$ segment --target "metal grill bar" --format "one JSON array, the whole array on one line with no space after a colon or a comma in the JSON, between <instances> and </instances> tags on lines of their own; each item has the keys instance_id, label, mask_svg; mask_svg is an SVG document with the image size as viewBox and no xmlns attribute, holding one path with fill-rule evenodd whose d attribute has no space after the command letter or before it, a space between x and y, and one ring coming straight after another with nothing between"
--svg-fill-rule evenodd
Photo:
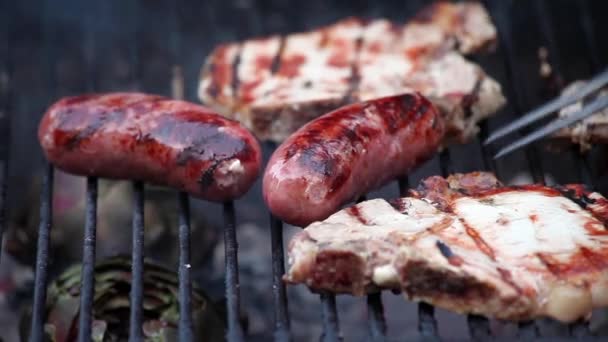
<instances>
[{"instance_id":1,"label":"metal grill bar","mask_svg":"<svg viewBox=\"0 0 608 342\"><path fill-rule=\"evenodd\" d=\"M402 197L407 196L407 194L409 187L409 179L407 176L403 176L403 177L398 178L398 183L399 195Z\"/></svg>"},{"instance_id":2,"label":"metal grill bar","mask_svg":"<svg viewBox=\"0 0 608 342\"><path fill-rule=\"evenodd\" d=\"M519 113L522 106L522 96L518 88L514 86L517 72L511 50L511 41L509 35L504 36L501 40L507 52L505 55L505 66L509 73L509 83L515 95L517 95L513 104ZM552 40L553 35L551 26L547 20L548 11L546 9L543 2L537 2L538 7L537 10L541 18L541 30L549 44L551 50L551 54L555 59L556 53L556 45ZM539 334L534 322L529 322L528 324L520 325L520 335L535 337ZM589 186L593 186L590 173L588 170L588 165L584 165L580 170L582 180ZM534 175L542 174L541 164L533 159L530 164ZM588 328L584 327L576 327L574 331L582 336L589 336ZM587 163L577 152L577 161ZM538 182L537 177L536 175L534 180ZM499 32L501 32L501 28L498 26ZM503 29L503 34L507 32Z\"/></svg>"},{"instance_id":3,"label":"metal grill bar","mask_svg":"<svg viewBox=\"0 0 608 342\"><path fill-rule=\"evenodd\" d=\"M588 51L588 55L590 59L593 71L597 72L602 64L600 61L598 52L597 47L597 42L592 25L592 20L589 7L589 1L579 1L575 2L579 5L580 14L581 18L581 22L585 37L585 42L587 46Z\"/></svg>"},{"instance_id":4,"label":"metal grill bar","mask_svg":"<svg viewBox=\"0 0 608 342\"><path fill-rule=\"evenodd\" d=\"M230 201L224 203L223 207L225 227L224 226L225 262L225 272L227 311L228 330L227 335L227 340L231 342L243 341L243 334L239 319L240 300L239 295L238 262L238 255L237 257L238 246L236 236L236 230L234 206L234 202Z\"/></svg>"},{"instance_id":5,"label":"metal grill bar","mask_svg":"<svg viewBox=\"0 0 608 342\"><path fill-rule=\"evenodd\" d=\"M434 316L434 307L429 304L421 301L418 305L418 329L421 335L424 339L435 340L439 340L439 336L437 326L437 322Z\"/></svg>"},{"instance_id":6,"label":"metal grill bar","mask_svg":"<svg viewBox=\"0 0 608 342\"><path fill-rule=\"evenodd\" d=\"M472 340L477 341L485 341L489 340L492 336L488 319L482 316L475 315L467 315L467 321L469 328L469 332Z\"/></svg>"},{"instance_id":7,"label":"metal grill bar","mask_svg":"<svg viewBox=\"0 0 608 342\"><path fill-rule=\"evenodd\" d=\"M428 303L420 302L418 305L418 330L423 338L431 340L439 340L437 325L434 315L434 307ZM407 196L407 192L409 187L409 181L407 175L398 179L399 192L400 196Z\"/></svg>"},{"instance_id":8,"label":"metal grill bar","mask_svg":"<svg viewBox=\"0 0 608 342\"><path fill-rule=\"evenodd\" d=\"M497 175L497 170L495 161L492 157L492 155L489 150L488 147L481 143L487 138L488 134L488 125L487 121L483 121L480 125L479 139L480 145L482 151L482 155L483 169L491 171Z\"/></svg>"},{"instance_id":9,"label":"metal grill bar","mask_svg":"<svg viewBox=\"0 0 608 342\"><path fill-rule=\"evenodd\" d=\"M5 230L6 220L6 196L8 172L8 153L10 140L9 127L10 123L9 118L8 107L9 95L8 97L9 87L8 83L9 81L8 71L0 69L0 150L0 257L2 253L3 235Z\"/></svg>"},{"instance_id":10,"label":"metal grill bar","mask_svg":"<svg viewBox=\"0 0 608 342\"><path fill-rule=\"evenodd\" d=\"M544 1L536 3L536 9L540 18L542 31L544 38L548 43L551 58L552 58L557 74L561 79L561 63L558 51L558 46L555 40L555 33L551 24L551 14L548 10ZM581 177L581 181L588 187L592 189L595 187L592 177L588 158L581 155L574 145L572 151L579 166L579 170ZM569 326L571 335L578 337L586 337L590 335L588 327L584 322L577 322ZM594 42L591 31L585 28L585 14L589 15L585 10L587 5L585 1L581 1L583 10L581 12L581 22L586 35L586 39L590 52L594 50L593 42ZM592 61L597 56L591 56Z\"/></svg>"},{"instance_id":11,"label":"metal grill bar","mask_svg":"<svg viewBox=\"0 0 608 342\"><path fill-rule=\"evenodd\" d=\"M81 342L91 341L91 337L93 313L93 306L95 279L94 276L95 258L97 211L97 200L98 184L97 177L91 176L87 178L86 202L85 223L83 245L83 258L81 278L80 307L79 316L78 339Z\"/></svg>"},{"instance_id":12,"label":"metal grill bar","mask_svg":"<svg viewBox=\"0 0 608 342\"><path fill-rule=\"evenodd\" d=\"M282 278L285 272L284 259L283 234L283 226L282 221L270 214L271 236L272 259L273 275L273 296L275 311L275 328L274 335L275 341L286 341L290 340L289 329L290 324L289 315L287 304L286 288Z\"/></svg>"},{"instance_id":13,"label":"metal grill bar","mask_svg":"<svg viewBox=\"0 0 608 342\"><path fill-rule=\"evenodd\" d=\"M381 294L380 292L368 294L367 299L367 306L368 322L370 337L373 341L384 341L386 333L386 324L384 316L384 311ZM356 204L362 202L366 200L366 196L364 195L356 200Z\"/></svg>"},{"instance_id":14,"label":"metal grill bar","mask_svg":"<svg viewBox=\"0 0 608 342\"><path fill-rule=\"evenodd\" d=\"M526 341L533 340L539 336L539 331L534 321L528 321L526 322L522 322L518 324L518 339Z\"/></svg>"},{"instance_id":15,"label":"metal grill bar","mask_svg":"<svg viewBox=\"0 0 608 342\"><path fill-rule=\"evenodd\" d=\"M0 39L4 43L0 45L0 257L2 253L3 238L6 222L6 197L8 172L8 168L10 136L10 124L9 103L11 99L10 93L11 93L9 85L10 80L9 51L10 45L8 32L10 27L8 16L7 6L2 6L0 10L4 16L0 17L3 23L2 29L4 33L0 33Z\"/></svg>"},{"instance_id":16,"label":"metal grill bar","mask_svg":"<svg viewBox=\"0 0 608 342\"><path fill-rule=\"evenodd\" d=\"M336 308L336 299L334 294L326 293L321 293L320 297L322 305L322 310L323 332L321 338L321 342L336 342L341 341L339 334L339 323L338 316Z\"/></svg>"},{"instance_id":17,"label":"metal grill bar","mask_svg":"<svg viewBox=\"0 0 608 342\"><path fill-rule=\"evenodd\" d=\"M36 266L34 296L32 311L32 317L30 333L30 342L39 342L43 341L43 333L44 319L46 299L48 270L50 230L52 225L52 200L54 172L53 167L50 163L45 164L40 203L40 220L38 232Z\"/></svg>"},{"instance_id":18,"label":"metal grill bar","mask_svg":"<svg viewBox=\"0 0 608 342\"><path fill-rule=\"evenodd\" d=\"M562 69L562 64L559 56L557 43L555 40L555 35L551 21L551 15L546 6L545 1L538 1L534 2L537 13L540 18L540 26L543 40L547 42L549 53L549 57L551 60L553 65L553 69L559 80L563 80ZM591 174L588 159L581 155L576 145L571 147L571 152L579 168L578 170L581 181L589 188L594 188L595 186Z\"/></svg>"},{"instance_id":19,"label":"metal grill bar","mask_svg":"<svg viewBox=\"0 0 608 342\"><path fill-rule=\"evenodd\" d=\"M368 318L368 322L371 340L374 341L386 341L386 324L384 316L384 309L383 307L381 293L378 292L367 295Z\"/></svg>"},{"instance_id":20,"label":"metal grill bar","mask_svg":"<svg viewBox=\"0 0 608 342\"><path fill-rule=\"evenodd\" d=\"M451 164L451 159L450 154L448 149L445 149L440 152L439 157L440 170L441 174L445 177L449 176L454 171Z\"/></svg>"},{"instance_id":21,"label":"metal grill bar","mask_svg":"<svg viewBox=\"0 0 608 342\"><path fill-rule=\"evenodd\" d=\"M587 56L589 57L591 64L591 70L593 74L600 70L601 65L597 48L596 38L593 29L591 16L589 6L589 1L579 1L575 3L579 5L580 16L582 28L584 32L586 47L587 45ZM584 170L583 177L590 177L585 180L585 184L590 184L595 188L595 184L593 180L589 158L585 158L585 163L583 164Z\"/></svg>"},{"instance_id":22,"label":"metal grill bar","mask_svg":"<svg viewBox=\"0 0 608 342\"><path fill-rule=\"evenodd\" d=\"M5 228L6 222L6 198L7 184L6 180L8 175L8 158L5 156L1 156L0 163L0 261L1 259L3 240L3 236Z\"/></svg>"},{"instance_id":23,"label":"metal grill bar","mask_svg":"<svg viewBox=\"0 0 608 342\"><path fill-rule=\"evenodd\" d=\"M184 341L188 342L193 340L192 314L191 311L191 280L190 271L191 267L190 260L190 231L190 207L188 194L183 191L178 194L179 228L179 307L180 311L179 324L179 331L180 341Z\"/></svg>"},{"instance_id":24,"label":"metal grill bar","mask_svg":"<svg viewBox=\"0 0 608 342\"><path fill-rule=\"evenodd\" d=\"M587 337L590 337L590 332L588 328L588 324L584 321L579 321L577 322L569 325L569 331L571 336L576 338L579 339Z\"/></svg>"},{"instance_id":25,"label":"metal grill bar","mask_svg":"<svg viewBox=\"0 0 608 342\"><path fill-rule=\"evenodd\" d=\"M515 112L521 113L523 108L522 101L523 97L518 91L516 84L517 77L515 67L512 44L512 38L510 32L510 22L504 16L505 8L498 12L488 0L484 0L484 4L489 11L496 24L497 34L501 47L503 64L506 72L507 86L510 94L514 94L513 99L511 103ZM534 183L545 184L544 175L538 153L534 147L531 146L525 149L525 153L529 166ZM476 335L484 337L486 330L490 335L489 324L486 318L484 322L474 319L470 315L468 318L470 333L473 339ZM535 329L534 322L530 322L534 327L526 327L518 333L524 335L530 335L530 329ZM494 161L484 163L487 165L495 166ZM483 146L484 156L487 155L487 150ZM509 8L513 5L510 0L507 5Z\"/></svg>"},{"instance_id":26,"label":"metal grill bar","mask_svg":"<svg viewBox=\"0 0 608 342\"><path fill-rule=\"evenodd\" d=\"M130 326L129 341L135 342L143 340L142 331L143 309L143 278L144 266L143 262L144 256L144 187L143 183L138 181L133 183L134 198L133 203L134 207L132 223L132 280L130 298Z\"/></svg>"},{"instance_id":27,"label":"metal grill bar","mask_svg":"<svg viewBox=\"0 0 608 342\"><path fill-rule=\"evenodd\" d=\"M491 336L489 326L489 321L485 317L474 315L467 315L467 321L470 334L473 340L485 340ZM421 332L432 331L433 328L437 331L436 323L435 319L428 319L434 314L434 310L432 306L426 307L421 305L419 308L419 317L420 315L419 329ZM443 177L447 177L454 172L451 162L450 153L448 149L444 149L439 155L440 169Z\"/></svg>"},{"instance_id":28,"label":"metal grill bar","mask_svg":"<svg viewBox=\"0 0 608 342\"><path fill-rule=\"evenodd\" d=\"M499 4L505 5L501 2L492 2L488 0L483 0L484 4L490 13L496 24L497 34L500 45L502 49L502 58L506 74L506 82L509 93L514 95L511 103L516 113L523 113L522 108L524 108L522 94L518 91L517 82L518 78L515 65L513 51L509 20L505 16L505 12L510 10L513 4L512 1L505 2L508 9L503 8L500 10L496 10L495 6ZM526 158L530 167L531 173L534 183L545 184L544 174L538 152L532 145L525 149ZM527 130L521 130L524 134Z\"/></svg>"}]
</instances>

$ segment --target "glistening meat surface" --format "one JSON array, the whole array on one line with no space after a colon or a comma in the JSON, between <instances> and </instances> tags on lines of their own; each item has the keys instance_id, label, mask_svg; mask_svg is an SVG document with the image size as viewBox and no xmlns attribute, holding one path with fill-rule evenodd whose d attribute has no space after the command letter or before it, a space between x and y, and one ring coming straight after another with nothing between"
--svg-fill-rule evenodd
<instances>
[{"instance_id":1,"label":"glistening meat surface","mask_svg":"<svg viewBox=\"0 0 608 342\"><path fill-rule=\"evenodd\" d=\"M534 185L514 187L503 187L492 174L484 173L470 173L451 176L447 178L432 177L422 182L421 186L408 197L389 201L378 199L363 202L334 214L324 221L313 223L294 237L289 246L290 269L284 279L291 283L304 283L312 289L360 295L380 289L401 289L407 298L428 303L460 313L470 313L510 320L526 320L547 316L566 322L589 318L592 308L608 306L608 202L601 194L586 191L579 185L552 187Z\"/></svg>"},{"instance_id":2,"label":"glistening meat surface","mask_svg":"<svg viewBox=\"0 0 608 342\"><path fill-rule=\"evenodd\" d=\"M436 151L444 134L443 121L435 107L425 98L418 94L407 94L371 100L343 107L310 122L295 133L277 148L270 159L263 178L263 197L272 213L290 224L304 226L314 221L323 219L333 213L342 205L373 189L382 185L400 175L405 174L431 157Z\"/></svg>"},{"instance_id":3,"label":"glistening meat surface","mask_svg":"<svg viewBox=\"0 0 608 342\"><path fill-rule=\"evenodd\" d=\"M199 96L202 101L227 116L235 118L251 129L261 139L281 142L309 121L346 104L411 92L419 92L431 100L446 118L447 130L446 143L468 141L477 131L477 122L496 112L505 102L499 84L475 64L461 56L487 50L496 41L496 31L486 10L477 2L438 2L425 8L404 25L384 19L365 20L357 18L346 18L330 25L306 32L248 40L244 42L221 44L206 59L199 85Z\"/></svg>"},{"instance_id":4,"label":"glistening meat surface","mask_svg":"<svg viewBox=\"0 0 608 342\"><path fill-rule=\"evenodd\" d=\"M169 99L159 96L136 93L111 93L86 95L61 99L46 112L39 126L38 137L47 159L60 169L70 173L120 179L130 179L170 186L206 200L221 201L234 199L244 194L251 186L258 176L261 160L260 147L254 136L238 123L220 116L207 108L186 102Z\"/></svg>"}]
</instances>

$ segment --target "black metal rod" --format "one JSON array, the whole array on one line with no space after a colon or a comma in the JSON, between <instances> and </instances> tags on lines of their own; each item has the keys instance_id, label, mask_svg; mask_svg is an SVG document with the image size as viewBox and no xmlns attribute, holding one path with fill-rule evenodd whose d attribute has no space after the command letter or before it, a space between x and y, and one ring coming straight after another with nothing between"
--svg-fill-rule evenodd
<instances>
[{"instance_id":1,"label":"black metal rod","mask_svg":"<svg viewBox=\"0 0 608 342\"><path fill-rule=\"evenodd\" d=\"M367 296L367 306L368 322L371 341L379 342L382 341L386 341L386 328L387 330L384 314L384 310L380 291L376 293L372 293Z\"/></svg>"},{"instance_id":2,"label":"black metal rod","mask_svg":"<svg viewBox=\"0 0 608 342\"><path fill-rule=\"evenodd\" d=\"M2 66L0 66L0 257L2 254L3 237L6 224L6 206L7 187L8 169L9 155L10 133L10 123L8 103L9 101L9 90L8 70L2 70Z\"/></svg>"},{"instance_id":3,"label":"black metal rod","mask_svg":"<svg viewBox=\"0 0 608 342\"><path fill-rule=\"evenodd\" d=\"M587 338L591 337L590 331L589 330L588 323L583 320L581 320L576 322L569 325L569 332L571 336L577 339Z\"/></svg>"},{"instance_id":4,"label":"black metal rod","mask_svg":"<svg viewBox=\"0 0 608 342\"><path fill-rule=\"evenodd\" d=\"M95 279L94 277L95 259L97 213L97 200L98 184L97 177L91 176L87 178L86 202L85 225L83 244L83 258L81 280L81 289L79 318L78 335L78 341L83 342L91 341L91 336L93 313L93 306Z\"/></svg>"},{"instance_id":5,"label":"black metal rod","mask_svg":"<svg viewBox=\"0 0 608 342\"><path fill-rule=\"evenodd\" d=\"M448 149L443 149L440 153L439 155L440 169L442 176L446 177L453 173L453 169L452 169L450 153Z\"/></svg>"},{"instance_id":6,"label":"black metal rod","mask_svg":"<svg viewBox=\"0 0 608 342\"><path fill-rule=\"evenodd\" d=\"M473 341L487 341L491 339L491 332L489 323L488 319L482 316L474 315L467 315L467 320L469 329L469 333Z\"/></svg>"},{"instance_id":7,"label":"black metal rod","mask_svg":"<svg viewBox=\"0 0 608 342\"><path fill-rule=\"evenodd\" d=\"M581 17L581 23L584 33L589 56L593 72L597 72L603 64L600 60L597 48L597 42L593 28L593 21L591 17L591 11L589 8L589 1L578 1L576 2L579 6L579 9Z\"/></svg>"},{"instance_id":8,"label":"black metal rod","mask_svg":"<svg viewBox=\"0 0 608 342\"><path fill-rule=\"evenodd\" d=\"M43 341L43 332L46 298L47 283L48 271L47 271L49 256L49 248L50 232L52 224L52 204L53 182L53 167L49 162L45 167L40 202L40 220L38 233L36 265L35 280L34 297L32 311L32 317L30 335L30 342L39 342Z\"/></svg>"},{"instance_id":9,"label":"black metal rod","mask_svg":"<svg viewBox=\"0 0 608 342\"><path fill-rule=\"evenodd\" d=\"M483 0L484 4L489 11L492 18L496 24L497 34L500 44L501 52L506 78L506 87L513 96L511 103L514 112L519 113L523 113L524 103L523 93L519 92L519 80L516 68L516 58L514 55L511 37L511 29L510 18L506 15L512 12L510 7L514 5L512 1L507 2ZM544 173L538 152L534 146L529 146L525 148L525 154L534 183L545 184ZM496 6L506 6L506 8L496 8ZM522 129L522 134L530 131Z\"/></svg>"},{"instance_id":10,"label":"black metal rod","mask_svg":"<svg viewBox=\"0 0 608 342\"><path fill-rule=\"evenodd\" d=\"M339 321L336 306L336 300L334 294L326 293L322 293L320 297L322 305L322 310L323 332L321 336L321 342L334 342L341 341L339 330Z\"/></svg>"},{"instance_id":11,"label":"black metal rod","mask_svg":"<svg viewBox=\"0 0 608 342\"><path fill-rule=\"evenodd\" d=\"M6 182L8 174L8 158L0 159L0 260L1 260L3 240L3 235L5 230L6 222L6 202L7 182Z\"/></svg>"},{"instance_id":12,"label":"black metal rod","mask_svg":"<svg viewBox=\"0 0 608 342\"><path fill-rule=\"evenodd\" d=\"M132 236L132 282L130 296L130 326L129 341L136 342L143 340L142 330L143 312L143 294L144 250L144 186L142 182L138 181L133 183L134 197L133 201Z\"/></svg>"},{"instance_id":13,"label":"black metal rod","mask_svg":"<svg viewBox=\"0 0 608 342\"><path fill-rule=\"evenodd\" d=\"M285 272L284 259L283 234L283 228L282 221L270 214L272 259L273 277L273 296L275 311L275 328L274 335L275 341L286 341L290 340L289 332L290 322L287 301L286 288L282 278Z\"/></svg>"},{"instance_id":14,"label":"black metal rod","mask_svg":"<svg viewBox=\"0 0 608 342\"><path fill-rule=\"evenodd\" d=\"M434 315L434 308L432 305L422 302L418 303L418 329L423 339L428 340L439 340L437 325ZM398 183L400 196L407 196L409 185L409 181L407 177L402 177L398 179ZM449 160L449 155L447 157ZM447 172L447 168L445 171Z\"/></svg>"},{"instance_id":15,"label":"black metal rod","mask_svg":"<svg viewBox=\"0 0 608 342\"><path fill-rule=\"evenodd\" d=\"M535 9L540 20L538 21L540 26L543 39L547 44L549 51L549 59L550 57L554 73L558 79L563 79L561 58L558 52L559 48L557 43L555 40L556 35L553 29L553 23L551 13L546 6L545 1L537 1L532 3L535 4ZM587 187L591 189L595 187L591 174L588 159L581 155L577 145L573 145L571 149L571 153L574 158L575 163L578 167L579 178Z\"/></svg>"},{"instance_id":16,"label":"black metal rod","mask_svg":"<svg viewBox=\"0 0 608 342\"><path fill-rule=\"evenodd\" d=\"M487 138L489 130L487 121L482 121L480 125L479 139L478 139L482 154L483 169L495 173L498 177L496 165L496 161L492 157L493 153L489 150L491 146L487 146L481 143Z\"/></svg>"},{"instance_id":17,"label":"black metal rod","mask_svg":"<svg viewBox=\"0 0 608 342\"><path fill-rule=\"evenodd\" d=\"M539 335L539 331L537 326L535 322L533 321L528 321L524 322L520 322L518 325L518 331L517 336L519 340L526 341L532 341L536 339Z\"/></svg>"},{"instance_id":18,"label":"black metal rod","mask_svg":"<svg viewBox=\"0 0 608 342\"><path fill-rule=\"evenodd\" d=\"M422 302L420 302L418 306L418 329L423 339L428 340L437 340L440 338L438 336L437 323L434 316L434 308L432 305Z\"/></svg>"},{"instance_id":19,"label":"black metal rod","mask_svg":"<svg viewBox=\"0 0 608 342\"><path fill-rule=\"evenodd\" d=\"M228 325L227 338L228 342L241 341L244 339L239 317L240 304L238 270L238 243L236 237L236 229L234 203L231 201L224 203L223 209L225 226L224 230L225 260L225 272L227 311L227 317Z\"/></svg>"},{"instance_id":20,"label":"black metal rod","mask_svg":"<svg viewBox=\"0 0 608 342\"><path fill-rule=\"evenodd\" d=\"M367 296L367 304L368 324L370 337L372 341L385 341L386 329L386 324L384 314L384 310L380 291L376 293L372 293ZM366 200L366 194L358 198L356 202L358 203L362 202Z\"/></svg>"},{"instance_id":21,"label":"black metal rod","mask_svg":"<svg viewBox=\"0 0 608 342\"><path fill-rule=\"evenodd\" d=\"M409 180L407 176L403 176L398 179L399 195L403 197L406 196L409 188Z\"/></svg>"},{"instance_id":22,"label":"black metal rod","mask_svg":"<svg viewBox=\"0 0 608 342\"><path fill-rule=\"evenodd\" d=\"M191 244L190 233L190 207L188 194L181 191L178 195L179 233L179 307L180 311L179 324L179 331L180 341L184 341L188 342L193 340L192 314L191 311L191 277L190 272L191 268L190 259Z\"/></svg>"}]
</instances>

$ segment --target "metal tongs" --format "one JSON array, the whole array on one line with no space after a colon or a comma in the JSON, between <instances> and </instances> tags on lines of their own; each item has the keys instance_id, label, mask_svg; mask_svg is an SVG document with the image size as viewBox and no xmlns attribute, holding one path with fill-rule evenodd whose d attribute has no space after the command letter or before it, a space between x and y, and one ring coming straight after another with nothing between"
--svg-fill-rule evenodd
<instances>
[{"instance_id":1,"label":"metal tongs","mask_svg":"<svg viewBox=\"0 0 608 342\"><path fill-rule=\"evenodd\" d=\"M535 122L557 111L582 99L598 90L608 83L608 69L602 72L590 80L583 86L572 94L563 95L546 103L539 107L525 114L521 117L513 122L499 129L493 133L485 140L484 145L489 144L501 138ZM599 96L590 103L584 106L581 110L566 116L558 118L535 131L519 139L504 147L495 154L494 159L499 158L555 132L576 122L582 120L607 107L608 107L608 96Z\"/></svg>"}]
</instances>

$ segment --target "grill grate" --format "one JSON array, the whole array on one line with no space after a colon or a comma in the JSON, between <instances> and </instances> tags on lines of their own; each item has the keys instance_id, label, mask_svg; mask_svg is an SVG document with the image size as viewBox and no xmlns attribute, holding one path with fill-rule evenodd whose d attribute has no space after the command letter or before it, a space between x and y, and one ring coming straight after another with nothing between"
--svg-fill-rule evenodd
<instances>
[{"instance_id":1,"label":"grill grate","mask_svg":"<svg viewBox=\"0 0 608 342\"><path fill-rule=\"evenodd\" d=\"M143 320L143 286L144 258L143 254L144 244L144 218L143 214L144 202L144 186L142 182L133 182L133 189L134 194L133 203L134 210L132 224L132 281L130 297L130 325L129 335L134 341L142 339L142 331L141 327Z\"/></svg>"},{"instance_id":2,"label":"grill grate","mask_svg":"<svg viewBox=\"0 0 608 342\"><path fill-rule=\"evenodd\" d=\"M6 63L4 60L0 60L0 135L1 139L0 144L0 256L2 252L2 239L6 224L6 205L7 189L8 167L8 163L9 128L9 110L8 106L9 98L9 89L8 85L9 81L8 70L6 70Z\"/></svg>"},{"instance_id":3,"label":"grill grate","mask_svg":"<svg viewBox=\"0 0 608 342\"><path fill-rule=\"evenodd\" d=\"M78 340L84 342L90 340L92 325L92 318L94 291L95 281L94 277L95 259L96 237L97 213L97 204L98 182L97 177L87 177L85 226L84 229L82 274L81 275L80 304Z\"/></svg>"},{"instance_id":4,"label":"grill grate","mask_svg":"<svg viewBox=\"0 0 608 342\"><path fill-rule=\"evenodd\" d=\"M45 165L40 205L40 220L37 248L34 297L30 341L42 341L48 273L49 243L52 218L53 169L51 165ZM521 113L532 106L532 102L522 89L521 85L524 81L515 50L511 17L514 1L486 1L485 3L497 26L501 45L497 57L503 61L506 78L504 85L514 112ZM97 206L97 179L91 176L87 181L81 305L79 340L86 341L90 335L93 297ZM130 341L142 340L143 263L144 223L143 201L144 197L144 185L140 182L134 182L132 237L133 280L131 292ZM228 326L227 337L228 341L243 341L244 337L239 318L239 291L237 247L234 203L228 202L223 205L224 223L227 318ZM189 199L186 193L179 193L177 198L179 214L179 292L180 310L179 333L180 341L191 341L193 337L191 310L190 222ZM271 215L270 220L275 318L274 336L276 341L290 341L290 323L286 290L282 277L285 272L283 236L283 223ZM557 74L561 74L557 36L553 30L554 24L545 2L536 2L534 9L538 18L542 39L547 43ZM386 341L387 331L381 293L375 293L367 296L369 337L375 341ZM323 341L340 341L341 335L335 295L324 293L319 296L322 305ZM592 64L593 71L598 71L601 64L588 1L577 2L580 12L580 20L587 49L586 56ZM440 340L434 307L421 302L418 307L418 329L423 339ZM6 187L8 159L7 143L0 146L0 240L5 227ZM491 338L490 322L484 317L469 315L467 321L471 338L475 340L487 340ZM536 147L529 147L525 153L530 172L535 182L545 183L542 159ZM0 69L0 132L4 138L8 137L8 117L2 114L8 106L7 88L4 84L4 75ZM172 8L170 27L172 63L177 65L179 39L176 8ZM539 335L539 327L536 322L525 322L518 325L518 338L523 340L536 339ZM440 173L446 175L458 170L452 163L452 151L444 150L438 157ZM581 181L591 186L595 185L588 160L583 158L579 172ZM569 326L569 334L576 338L590 337L587 324L578 323ZM491 158L491 151L481 145L483 169L497 171L496 164ZM141 66L136 48L131 47L129 53L133 70L139 70ZM87 54L88 81L95 85L93 69L94 62L91 54ZM50 65L57 62L55 48L46 45ZM404 196L408 187L408 178L399 180L399 192ZM483 123L480 135L480 142L488 134L488 123ZM137 85L141 80L141 72L134 72L132 83ZM129 13L136 17L137 6L129 6ZM577 152L574 159L579 161L580 156Z\"/></svg>"},{"instance_id":5,"label":"grill grate","mask_svg":"<svg viewBox=\"0 0 608 342\"><path fill-rule=\"evenodd\" d=\"M283 234L283 226L282 222L271 214L270 216L271 232L272 263L273 273L273 296L275 312L275 341L289 341L289 316L287 308L287 298L285 285L282 280L282 276L285 272L284 261Z\"/></svg>"},{"instance_id":6,"label":"grill grate","mask_svg":"<svg viewBox=\"0 0 608 342\"><path fill-rule=\"evenodd\" d=\"M335 342L341 340L340 336L339 327L339 320L336 307L336 298L334 294L326 293L320 294L320 298L322 305L323 335L322 333L321 340L323 342Z\"/></svg>"},{"instance_id":7,"label":"grill grate","mask_svg":"<svg viewBox=\"0 0 608 342\"><path fill-rule=\"evenodd\" d=\"M190 296L191 292L190 261L190 212L189 198L186 193L181 192L178 194L179 212L179 290L180 312L179 331L180 341L192 341L193 337L192 329L191 300Z\"/></svg>"},{"instance_id":8,"label":"grill grate","mask_svg":"<svg viewBox=\"0 0 608 342\"><path fill-rule=\"evenodd\" d=\"M384 317L384 309L383 307L381 293L373 293L367 296L367 304L369 320L369 326L370 336L373 341L382 341L385 339L386 331L386 323Z\"/></svg>"},{"instance_id":9,"label":"grill grate","mask_svg":"<svg viewBox=\"0 0 608 342\"><path fill-rule=\"evenodd\" d=\"M237 248L235 215L233 202L226 202L224 205L224 216L225 224L224 228L225 254L225 268L226 292L228 327L227 340L237 342L243 340L243 333L240 324L239 315L240 301L239 290L238 267Z\"/></svg>"},{"instance_id":10,"label":"grill grate","mask_svg":"<svg viewBox=\"0 0 608 342\"><path fill-rule=\"evenodd\" d=\"M41 196L40 221L38 232L35 283L30 340L35 342L43 340L43 332L45 305L47 288L48 270L49 244L52 219L52 212L51 208L54 171L50 164L45 166Z\"/></svg>"}]
</instances>

